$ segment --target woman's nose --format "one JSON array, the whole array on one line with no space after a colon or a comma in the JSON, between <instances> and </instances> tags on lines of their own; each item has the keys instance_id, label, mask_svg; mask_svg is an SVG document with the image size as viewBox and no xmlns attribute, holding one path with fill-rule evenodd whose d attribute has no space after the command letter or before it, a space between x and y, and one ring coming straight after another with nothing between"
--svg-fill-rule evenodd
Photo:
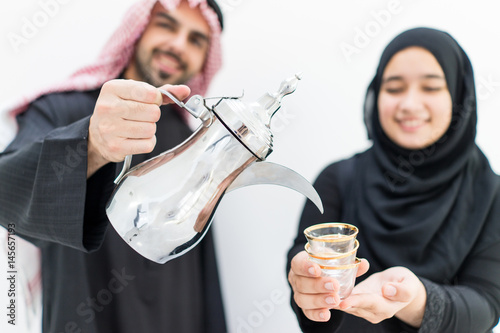
<instances>
[{"instance_id":1,"label":"woman's nose","mask_svg":"<svg viewBox=\"0 0 500 333\"><path fill-rule=\"evenodd\" d=\"M402 96L402 99L400 105L400 109L401 109L406 112L414 112L418 111L422 109L423 105L422 95L420 93L417 89L408 89L406 93Z\"/></svg>"}]
</instances>

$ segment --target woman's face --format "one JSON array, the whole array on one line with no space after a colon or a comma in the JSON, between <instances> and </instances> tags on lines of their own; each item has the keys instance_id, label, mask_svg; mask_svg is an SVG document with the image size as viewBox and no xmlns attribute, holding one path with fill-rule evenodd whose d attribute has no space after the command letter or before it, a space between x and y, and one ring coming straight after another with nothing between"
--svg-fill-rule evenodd
<instances>
[{"instance_id":1,"label":"woman's face","mask_svg":"<svg viewBox=\"0 0 500 333\"><path fill-rule=\"evenodd\" d=\"M452 100L447 85L443 70L432 53L421 47L410 47L396 53L391 59L384 70L378 100L379 120L384 131L389 138L398 145L404 148L413 150L425 148L437 141L446 131L450 124L452 116Z\"/></svg>"}]
</instances>

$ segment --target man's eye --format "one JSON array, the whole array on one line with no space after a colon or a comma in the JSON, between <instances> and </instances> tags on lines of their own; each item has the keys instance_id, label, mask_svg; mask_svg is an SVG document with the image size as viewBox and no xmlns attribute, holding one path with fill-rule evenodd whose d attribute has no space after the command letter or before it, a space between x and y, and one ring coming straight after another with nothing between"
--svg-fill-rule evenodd
<instances>
[{"instance_id":1,"label":"man's eye","mask_svg":"<svg viewBox=\"0 0 500 333\"><path fill-rule=\"evenodd\" d=\"M198 46L202 45L201 44L200 40L197 38L192 38L190 39L191 43L192 44Z\"/></svg>"},{"instance_id":2,"label":"man's eye","mask_svg":"<svg viewBox=\"0 0 500 333\"><path fill-rule=\"evenodd\" d=\"M195 46L200 48L204 46L206 41L205 40L205 39L198 37L191 37L190 40L191 44Z\"/></svg>"},{"instance_id":3,"label":"man's eye","mask_svg":"<svg viewBox=\"0 0 500 333\"><path fill-rule=\"evenodd\" d=\"M161 22L157 23L158 26L169 30L174 30L175 28L172 24L164 22Z\"/></svg>"}]
</instances>

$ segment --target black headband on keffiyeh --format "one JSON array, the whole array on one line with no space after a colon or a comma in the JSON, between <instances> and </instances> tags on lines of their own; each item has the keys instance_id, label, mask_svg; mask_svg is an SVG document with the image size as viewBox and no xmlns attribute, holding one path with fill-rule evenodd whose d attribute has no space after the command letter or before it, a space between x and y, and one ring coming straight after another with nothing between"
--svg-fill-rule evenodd
<instances>
[{"instance_id":1,"label":"black headband on keffiyeh","mask_svg":"<svg viewBox=\"0 0 500 333\"><path fill-rule=\"evenodd\" d=\"M212 8L217 15L221 29L223 29L223 15L221 10L217 3L213 0L207 0L207 4Z\"/></svg>"}]
</instances>

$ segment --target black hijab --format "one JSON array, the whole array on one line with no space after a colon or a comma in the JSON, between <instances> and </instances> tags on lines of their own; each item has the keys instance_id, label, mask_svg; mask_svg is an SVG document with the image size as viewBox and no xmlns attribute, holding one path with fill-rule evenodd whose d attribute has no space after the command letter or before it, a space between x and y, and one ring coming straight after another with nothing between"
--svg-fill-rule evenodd
<instances>
[{"instance_id":1,"label":"black hijab","mask_svg":"<svg viewBox=\"0 0 500 333\"><path fill-rule=\"evenodd\" d=\"M368 89L365 104L365 122L369 137L373 142L372 148L360 155L356 164L353 185L349 193L344 219L360 227L360 255L368 258L374 271L400 265L410 268L416 274L437 281L445 281L453 278L478 239L489 219L488 215L494 202L498 187L497 177L492 171L486 158L475 144L476 124L476 101L472 66L465 52L449 34L434 29L418 28L404 32L395 38L384 50L375 76ZM389 139L383 131L378 118L377 98L384 69L393 56L398 52L411 46L419 46L431 52L442 67L453 102L452 119L448 130L437 142L422 150L408 150L397 145Z\"/></svg>"}]
</instances>

